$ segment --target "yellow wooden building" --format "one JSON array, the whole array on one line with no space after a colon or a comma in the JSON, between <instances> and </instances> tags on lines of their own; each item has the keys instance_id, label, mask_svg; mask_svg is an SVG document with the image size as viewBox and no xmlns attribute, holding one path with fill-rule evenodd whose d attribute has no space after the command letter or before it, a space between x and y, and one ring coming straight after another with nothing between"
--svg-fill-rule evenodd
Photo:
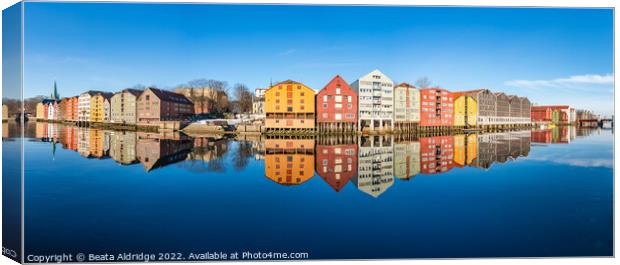
<instances>
[{"instance_id":1,"label":"yellow wooden building","mask_svg":"<svg viewBox=\"0 0 620 265\"><path fill-rule=\"evenodd\" d=\"M291 130L314 130L315 126L315 91L301 83L289 80L275 84L265 92L265 112L266 114L265 125L268 130L286 129Z\"/></svg>"},{"instance_id":2,"label":"yellow wooden building","mask_svg":"<svg viewBox=\"0 0 620 265\"><path fill-rule=\"evenodd\" d=\"M478 111L477 102L473 97L460 92L453 93L455 99L454 102L454 126L459 127L474 127L477 125Z\"/></svg>"},{"instance_id":3,"label":"yellow wooden building","mask_svg":"<svg viewBox=\"0 0 620 265\"><path fill-rule=\"evenodd\" d=\"M110 112L111 108L110 101L113 94L111 93L98 93L90 98L90 122L110 122Z\"/></svg>"}]
</instances>

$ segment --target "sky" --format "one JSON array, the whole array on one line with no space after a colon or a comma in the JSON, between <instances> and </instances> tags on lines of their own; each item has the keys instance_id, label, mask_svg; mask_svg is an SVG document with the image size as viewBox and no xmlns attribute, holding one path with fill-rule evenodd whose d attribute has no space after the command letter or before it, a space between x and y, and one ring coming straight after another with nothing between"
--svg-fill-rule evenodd
<instances>
[{"instance_id":1,"label":"sky","mask_svg":"<svg viewBox=\"0 0 620 265\"><path fill-rule=\"evenodd\" d=\"M613 11L609 9L427 7L251 5L79 3L54 3L26 2L25 7L24 96L49 95L56 79L61 96L73 96L90 89L116 91L138 84L168 88L199 78L224 80L231 84L242 83L253 89L288 79L299 81L318 91L338 73L350 83L377 68L396 82L413 82L422 77L428 77L434 85L453 91L483 88L529 97L534 104L567 104L582 109L590 109L605 115L613 115Z\"/></svg>"}]
</instances>

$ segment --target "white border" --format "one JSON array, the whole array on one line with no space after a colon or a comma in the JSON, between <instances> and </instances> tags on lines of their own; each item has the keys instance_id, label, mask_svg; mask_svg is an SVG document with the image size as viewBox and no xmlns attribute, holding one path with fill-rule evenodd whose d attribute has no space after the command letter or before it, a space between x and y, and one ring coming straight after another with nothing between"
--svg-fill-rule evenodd
<instances>
[{"instance_id":1,"label":"white border","mask_svg":"<svg viewBox=\"0 0 620 265\"><path fill-rule=\"evenodd\" d=\"M519 1L511 0L504 1L480 0L438 0L434 1L426 0L339 0L268 0L264 1L250 0L233 0L202 1L192 0L188 1L176 0L150 0L146 1L132 0L126 0L125 2L142 2L207 3L251 3L274 4L311 4L334 5L413 5L436 6L482 6L505 7L599 7L614 7L614 75L618 62L615 55L615 51L618 47L618 37L615 30L619 26L615 13L616 2L605 0L582 1L578 0L523 0ZM446 263L455 264L495 264L499 262L506 264L615 264L615 258L525 258L495 259L485 258L483 259L469 259L401 260L361 261L307 261L303 263L342 264L376 264L380 262L384 264L405 264L409 263L424 264L442 264ZM620 223L615 213L617 212L616 193L619 184L615 180L615 170L614 171L614 254L617 253L619 243L615 241L617 232L615 228ZM620 164L616 159L615 155L620 149L615 143L619 136L615 133L614 138L614 169ZM0 0L0 8L4 9L18 2L14 0ZM90 0L67 0L61 2L103 2ZM0 262L14 262L5 257L1 257ZM617 102L619 95L614 92L614 102ZM1 59L1 48L2 38L0 33L0 61ZM614 108L614 116L618 116L619 110ZM260 264L274 264L274 262L256 262ZM165 263L169 264L188 264L186 263ZM283 262L288 263L295 263L299 264L299 262ZM0 85L3 80L0 75ZM108 2L121 2L119 1L104 1ZM0 152L0 166L2 156ZM209 262L213 263L224 263L222 262ZM2 24L0 19L0 29ZM0 89L0 97L2 96Z\"/></svg>"}]
</instances>

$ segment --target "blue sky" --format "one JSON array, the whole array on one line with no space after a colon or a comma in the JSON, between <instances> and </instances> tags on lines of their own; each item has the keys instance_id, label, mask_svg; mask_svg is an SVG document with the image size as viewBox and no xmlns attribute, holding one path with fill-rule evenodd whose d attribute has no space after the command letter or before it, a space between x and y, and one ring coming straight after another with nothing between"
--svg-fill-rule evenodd
<instances>
[{"instance_id":1,"label":"blue sky","mask_svg":"<svg viewBox=\"0 0 620 265\"><path fill-rule=\"evenodd\" d=\"M171 87L198 78L210 78L245 84L252 88L268 86L270 80L294 79L319 91L336 73L351 82L374 69L379 69L397 82L412 82L423 76L429 77L434 83L452 91L467 90L481 87L527 96L537 104L569 104L607 114L613 113L613 11L608 9L456 8L433 7L239 5L121 4L46 3L32 2L25 5L25 96L49 95L54 79L58 82L61 96L75 95L89 89L115 91L138 84Z\"/></svg>"}]
</instances>

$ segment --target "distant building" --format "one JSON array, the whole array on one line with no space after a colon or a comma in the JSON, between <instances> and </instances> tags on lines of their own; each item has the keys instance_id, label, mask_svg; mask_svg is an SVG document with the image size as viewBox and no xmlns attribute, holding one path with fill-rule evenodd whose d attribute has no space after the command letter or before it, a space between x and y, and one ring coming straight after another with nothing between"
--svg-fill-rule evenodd
<instances>
[{"instance_id":1,"label":"distant building","mask_svg":"<svg viewBox=\"0 0 620 265\"><path fill-rule=\"evenodd\" d=\"M77 119L78 107L78 98L79 97L75 96L74 97L70 97L64 98L60 101L59 108L59 117L61 120L72 121L76 121Z\"/></svg>"},{"instance_id":2,"label":"distant building","mask_svg":"<svg viewBox=\"0 0 620 265\"><path fill-rule=\"evenodd\" d=\"M341 131L355 131L357 126L357 118L358 98L355 92L346 82L343 78L337 75L322 89L318 93L316 98L317 114L317 125L320 130Z\"/></svg>"},{"instance_id":3,"label":"distant building","mask_svg":"<svg viewBox=\"0 0 620 265\"><path fill-rule=\"evenodd\" d=\"M58 114L59 106L58 101L54 100L50 100L46 105L47 105L47 119L50 120L58 120Z\"/></svg>"},{"instance_id":4,"label":"distant building","mask_svg":"<svg viewBox=\"0 0 620 265\"><path fill-rule=\"evenodd\" d=\"M393 89L394 85L391 79L378 70L375 70L353 82L351 86L358 96L358 130L392 130L394 125L394 96Z\"/></svg>"},{"instance_id":5,"label":"distant building","mask_svg":"<svg viewBox=\"0 0 620 265\"><path fill-rule=\"evenodd\" d=\"M137 124L147 124L156 123L164 121L181 121L186 119L194 113L194 104L187 98L184 95L172 92L154 88L147 88L138 98L138 106L137 111L138 117Z\"/></svg>"},{"instance_id":6,"label":"distant building","mask_svg":"<svg viewBox=\"0 0 620 265\"><path fill-rule=\"evenodd\" d=\"M257 88L256 87L254 96L252 102L252 113L255 114L265 114L265 101L264 96L267 89L261 88Z\"/></svg>"},{"instance_id":7,"label":"distant building","mask_svg":"<svg viewBox=\"0 0 620 265\"><path fill-rule=\"evenodd\" d=\"M453 109L454 111L454 99L452 93L447 90L439 88L428 88L420 90L421 98L421 103L420 126L452 126L454 122Z\"/></svg>"},{"instance_id":8,"label":"distant building","mask_svg":"<svg viewBox=\"0 0 620 265\"><path fill-rule=\"evenodd\" d=\"M567 105L554 105L552 106L532 106L530 111L531 113L531 122L548 122L556 124L568 124L572 122L570 121L578 119L570 117L573 115L577 116L576 111Z\"/></svg>"},{"instance_id":9,"label":"distant building","mask_svg":"<svg viewBox=\"0 0 620 265\"><path fill-rule=\"evenodd\" d=\"M110 101L111 109L110 113L111 117L110 121L114 123L131 124L136 124L137 120L137 100L142 91L134 89L124 89L124 90L113 95Z\"/></svg>"},{"instance_id":10,"label":"distant building","mask_svg":"<svg viewBox=\"0 0 620 265\"><path fill-rule=\"evenodd\" d=\"M267 129L315 129L315 94L314 90L301 83L292 80L288 80L274 85L265 92L265 108L266 114L265 125Z\"/></svg>"},{"instance_id":11,"label":"distant building","mask_svg":"<svg viewBox=\"0 0 620 265\"><path fill-rule=\"evenodd\" d=\"M111 109L110 104L110 100L114 94L111 93L102 92L98 93L91 97L90 116L90 122L110 122L110 111Z\"/></svg>"},{"instance_id":12,"label":"distant building","mask_svg":"<svg viewBox=\"0 0 620 265\"><path fill-rule=\"evenodd\" d=\"M81 122L89 122L91 118L91 98L97 94L100 93L106 93L101 91L95 91L91 90L80 94L78 100L78 109L77 120Z\"/></svg>"},{"instance_id":13,"label":"distant building","mask_svg":"<svg viewBox=\"0 0 620 265\"><path fill-rule=\"evenodd\" d=\"M192 102L194 107L193 114L207 114L212 112L215 110L216 104L220 106L228 106L228 96L225 92L206 87L202 88L179 88L175 89L176 93L183 95L191 102Z\"/></svg>"},{"instance_id":14,"label":"distant building","mask_svg":"<svg viewBox=\"0 0 620 265\"><path fill-rule=\"evenodd\" d=\"M36 104L36 112L35 116L37 120L42 120L46 119L47 114L46 111L44 104L41 102L40 102Z\"/></svg>"},{"instance_id":15,"label":"distant building","mask_svg":"<svg viewBox=\"0 0 620 265\"><path fill-rule=\"evenodd\" d=\"M8 106L3 104L2 107L2 114L3 120L8 120L8 115L9 109L8 111Z\"/></svg>"},{"instance_id":16,"label":"distant building","mask_svg":"<svg viewBox=\"0 0 620 265\"><path fill-rule=\"evenodd\" d=\"M394 88L394 119L395 127L399 128L402 130L408 129L414 125L418 125L420 121L420 91L414 86L406 83L402 83Z\"/></svg>"}]
</instances>

